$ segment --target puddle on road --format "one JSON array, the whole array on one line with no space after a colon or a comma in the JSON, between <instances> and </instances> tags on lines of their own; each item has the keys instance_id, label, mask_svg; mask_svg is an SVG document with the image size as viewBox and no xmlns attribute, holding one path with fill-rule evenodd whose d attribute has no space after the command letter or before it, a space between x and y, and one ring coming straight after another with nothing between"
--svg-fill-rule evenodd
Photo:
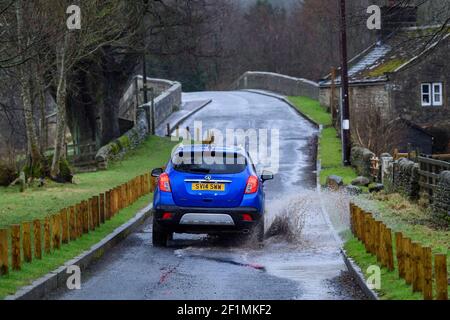
<instances>
[{"instance_id":1,"label":"puddle on road","mask_svg":"<svg viewBox=\"0 0 450 320\"><path fill-rule=\"evenodd\" d=\"M303 190L296 196L269 201L266 210L266 238L264 247L258 249L252 244L242 244L238 246L213 239L204 238L200 241L190 243L187 247L175 250L176 256L213 260L245 267L254 265L264 267L264 271L272 275L293 280L301 284L302 292L299 299L348 299L349 291L342 288L338 280L346 268L339 251L339 246L327 221L321 211L319 196L323 200L324 206L332 214L329 218L340 232L348 227L348 197L344 194L329 193ZM175 239L184 237L187 235L177 235Z\"/></svg>"}]
</instances>

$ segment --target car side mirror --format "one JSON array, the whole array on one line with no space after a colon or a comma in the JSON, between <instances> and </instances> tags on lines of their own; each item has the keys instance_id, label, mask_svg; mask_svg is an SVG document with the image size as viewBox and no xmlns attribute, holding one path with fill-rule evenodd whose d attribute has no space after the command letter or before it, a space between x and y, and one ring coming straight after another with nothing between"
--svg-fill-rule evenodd
<instances>
[{"instance_id":1,"label":"car side mirror","mask_svg":"<svg viewBox=\"0 0 450 320\"><path fill-rule=\"evenodd\" d=\"M163 169L161 168L156 168L151 171L151 176L154 177L158 177L163 173Z\"/></svg>"},{"instance_id":2,"label":"car side mirror","mask_svg":"<svg viewBox=\"0 0 450 320\"><path fill-rule=\"evenodd\" d=\"M263 182L268 180L272 180L274 177L272 172L264 170L262 173L261 178L261 179Z\"/></svg>"}]
</instances>

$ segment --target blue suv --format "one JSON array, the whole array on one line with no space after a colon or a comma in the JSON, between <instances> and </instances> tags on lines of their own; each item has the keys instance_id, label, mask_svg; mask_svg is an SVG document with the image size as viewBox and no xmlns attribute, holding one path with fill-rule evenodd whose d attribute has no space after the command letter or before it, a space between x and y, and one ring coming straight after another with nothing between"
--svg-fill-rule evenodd
<instances>
[{"instance_id":1,"label":"blue suv","mask_svg":"<svg viewBox=\"0 0 450 320\"><path fill-rule=\"evenodd\" d=\"M216 235L221 234L235 234L256 235L257 240L262 242L264 235L264 197L263 185L264 181L273 179L273 174L265 170L259 178L256 173L256 169L247 152L239 147L218 147L210 145L182 145L176 149L165 169L157 168L152 171L152 177L158 177L153 203L153 245L158 246L166 246L167 240L171 239L174 233L192 233Z\"/></svg>"}]
</instances>

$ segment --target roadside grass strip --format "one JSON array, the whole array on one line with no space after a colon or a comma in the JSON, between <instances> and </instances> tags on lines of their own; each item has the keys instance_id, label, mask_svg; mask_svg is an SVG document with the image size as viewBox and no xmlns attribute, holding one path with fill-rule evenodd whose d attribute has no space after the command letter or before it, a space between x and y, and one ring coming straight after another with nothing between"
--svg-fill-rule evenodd
<instances>
[{"instance_id":1,"label":"roadside grass strip","mask_svg":"<svg viewBox=\"0 0 450 320\"><path fill-rule=\"evenodd\" d=\"M447 258L448 234L445 238L445 232L436 231L434 236L424 237L405 228L398 229L398 224L387 224L385 220L381 220L379 216L351 202L350 207L350 229L352 233L345 243L344 248L349 256L355 260L365 274L366 279L373 280L371 266L378 266L381 270L381 280L379 288L374 288L382 299L389 299L414 300L418 299L431 300L447 300L449 287L448 282L448 262ZM442 241L447 242L447 247L442 246Z\"/></svg>"},{"instance_id":2,"label":"roadside grass strip","mask_svg":"<svg viewBox=\"0 0 450 320\"><path fill-rule=\"evenodd\" d=\"M75 184L63 185L50 183L44 188L31 188L21 194L14 188L0 188L0 299L13 294L21 287L30 284L36 279L56 269L63 264L89 249L117 228L135 216L138 211L150 203L157 180L150 176L150 168L164 166L174 145L169 139L151 136L140 147L130 153L122 160L111 163L109 170L77 175Z\"/></svg>"},{"instance_id":3,"label":"roadside grass strip","mask_svg":"<svg viewBox=\"0 0 450 320\"><path fill-rule=\"evenodd\" d=\"M318 101L305 97L288 97L289 101L293 103L299 111L303 113L316 122L322 125L323 127L319 142L320 147L318 156L321 163L320 181L321 185L325 185L327 176L332 175L337 175L342 177L345 184L349 184L357 176L355 172L351 167L347 167L342 164L342 154L341 141L338 136L337 131L332 125L332 121L331 114L327 112L325 108L321 106Z\"/></svg>"}]
</instances>

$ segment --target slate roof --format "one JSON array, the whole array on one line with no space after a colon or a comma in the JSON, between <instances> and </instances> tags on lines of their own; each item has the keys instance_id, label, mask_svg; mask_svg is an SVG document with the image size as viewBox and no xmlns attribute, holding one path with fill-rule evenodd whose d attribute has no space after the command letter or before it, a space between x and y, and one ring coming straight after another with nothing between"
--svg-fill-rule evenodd
<instances>
[{"instance_id":1,"label":"slate roof","mask_svg":"<svg viewBox=\"0 0 450 320\"><path fill-rule=\"evenodd\" d=\"M441 41L447 39L450 35L450 26L441 31L441 26L423 26L419 27L413 27L403 28L381 41L375 43L349 61L349 83L370 83L383 82L388 80L386 73L393 73L400 70L431 50ZM331 84L330 75L318 83L322 86L328 86ZM336 84L340 84L340 77L337 77Z\"/></svg>"}]
</instances>

